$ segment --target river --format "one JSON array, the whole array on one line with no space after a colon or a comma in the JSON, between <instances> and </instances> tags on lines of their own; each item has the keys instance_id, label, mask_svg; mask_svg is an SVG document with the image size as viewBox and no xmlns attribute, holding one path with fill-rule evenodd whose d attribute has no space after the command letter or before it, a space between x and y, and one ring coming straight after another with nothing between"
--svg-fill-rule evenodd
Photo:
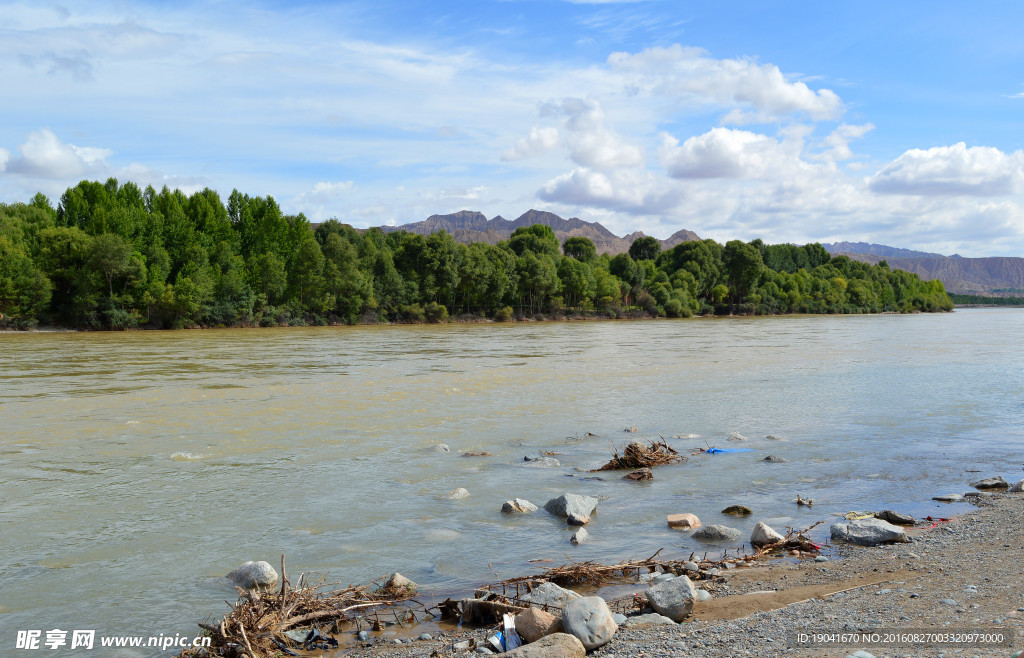
<instances>
[{"instance_id":1,"label":"river","mask_svg":"<svg viewBox=\"0 0 1024 658\"><path fill-rule=\"evenodd\" d=\"M894 508L916 514L950 514L962 508L929 501L934 494L965 491L968 482L992 474L1020 480L1024 458L1024 310L973 309L941 314L307 328L113 333L4 333L0 344L0 653L11 654L19 629L94 629L98 635L194 635L196 621L225 612L235 593L222 576L244 560L288 561L289 573L328 572L335 583L364 583L397 569L432 592L446 593L536 571L533 558L615 561L648 556L663 547L668 558L706 550L686 533L666 528L665 515L684 511L749 532L755 521L769 519L776 528L803 527L849 510ZM691 456L685 464L656 468L653 482L625 482L618 473L588 473L632 440L660 436L683 454L708 446L752 448L746 453ZM572 546L565 522L543 512L510 519L499 512L503 500L521 496L539 505L565 491L602 497L585 545ZM719 510L738 502L756 510L748 520L722 516ZM558 467L529 467L523 457L557 452ZM468 499L444 499L457 486L470 490ZM814 508L796 507L795 496L815 499ZM488 451L494 456L463 457L464 451ZM765 463L768 454L784 457L788 463Z\"/></svg>"}]
</instances>

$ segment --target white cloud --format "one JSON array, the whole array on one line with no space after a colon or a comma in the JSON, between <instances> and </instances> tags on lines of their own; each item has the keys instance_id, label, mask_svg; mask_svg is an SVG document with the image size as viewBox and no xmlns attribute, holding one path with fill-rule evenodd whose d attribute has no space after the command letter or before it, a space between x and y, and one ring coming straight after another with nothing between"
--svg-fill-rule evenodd
<instances>
[{"instance_id":1,"label":"white cloud","mask_svg":"<svg viewBox=\"0 0 1024 658\"><path fill-rule=\"evenodd\" d=\"M645 160L643 151L639 146L629 143L613 130L607 126L605 113L598 101L588 99L568 98L561 103L561 111L567 117L564 126L571 159L579 165L599 170L604 170L641 165Z\"/></svg>"},{"instance_id":2,"label":"white cloud","mask_svg":"<svg viewBox=\"0 0 1024 658\"><path fill-rule=\"evenodd\" d=\"M517 141L514 147L505 151L502 155L502 160L519 160L549 151L557 146L560 141L558 129L554 127L547 127L533 126L528 136Z\"/></svg>"},{"instance_id":3,"label":"white cloud","mask_svg":"<svg viewBox=\"0 0 1024 658\"><path fill-rule=\"evenodd\" d=\"M0 148L0 173L3 173L10 158L10 152L5 149Z\"/></svg>"},{"instance_id":4,"label":"white cloud","mask_svg":"<svg viewBox=\"0 0 1024 658\"><path fill-rule=\"evenodd\" d=\"M643 215L668 212L680 205L684 195L681 187L661 178L642 168L631 168L605 172L596 171L583 167L577 167L571 171L556 177L544 185L537 195L543 200L568 206L581 206L602 209L613 209L635 215Z\"/></svg>"},{"instance_id":5,"label":"white cloud","mask_svg":"<svg viewBox=\"0 0 1024 658\"><path fill-rule=\"evenodd\" d=\"M925 150L912 148L881 169L868 180L870 189L876 193L930 196L986 196L1015 194L1020 191L1024 180L1024 152L1018 151L1008 154L992 147L968 147L962 142L949 146L936 147Z\"/></svg>"},{"instance_id":6,"label":"white cloud","mask_svg":"<svg viewBox=\"0 0 1024 658\"><path fill-rule=\"evenodd\" d=\"M26 142L17 148L21 155L10 160L6 168L8 172L39 178L60 179L67 179L101 175L108 167L105 161L114 152L108 149L85 147L62 143L53 132L47 129L31 132Z\"/></svg>"},{"instance_id":7,"label":"white cloud","mask_svg":"<svg viewBox=\"0 0 1024 658\"><path fill-rule=\"evenodd\" d=\"M624 76L626 88L631 93L669 96L700 104L712 103L729 106L738 105L752 109L759 117L778 117L796 113L805 114L816 120L835 119L842 115L843 107L839 96L829 89L812 90L803 82L788 80L777 66L759 63L749 59L713 59L703 49L683 47L677 44L669 47L653 47L636 54L614 53L607 58L610 69Z\"/></svg>"},{"instance_id":8,"label":"white cloud","mask_svg":"<svg viewBox=\"0 0 1024 658\"><path fill-rule=\"evenodd\" d=\"M792 175L794 171L806 166L800 159L800 148L803 139L796 142L780 141L768 136L747 131L724 128L715 128L704 134L689 138L680 146L678 139L663 133L659 155L662 163L671 177L685 179L717 178L738 179L771 179Z\"/></svg>"},{"instance_id":9,"label":"white cloud","mask_svg":"<svg viewBox=\"0 0 1024 658\"><path fill-rule=\"evenodd\" d=\"M828 149L816 157L836 161L846 160L853 157L853 153L849 146L850 142L863 136L876 128L873 124L869 123L861 125L851 125L843 123L822 141L822 145Z\"/></svg>"}]
</instances>

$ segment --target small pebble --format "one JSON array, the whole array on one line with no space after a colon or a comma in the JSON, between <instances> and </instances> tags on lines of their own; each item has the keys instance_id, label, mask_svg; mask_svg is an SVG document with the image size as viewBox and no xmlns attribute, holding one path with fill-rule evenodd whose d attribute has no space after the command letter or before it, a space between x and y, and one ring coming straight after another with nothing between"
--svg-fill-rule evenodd
<instances>
[{"instance_id":1,"label":"small pebble","mask_svg":"<svg viewBox=\"0 0 1024 658\"><path fill-rule=\"evenodd\" d=\"M946 598L941 600L940 603L947 605L954 606L958 605L956 601L955 600L950 598Z\"/></svg>"},{"instance_id":2,"label":"small pebble","mask_svg":"<svg viewBox=\"0 0 1024 658\"><path fill-rule=\"evenodd\" d=\"M827 557L818 555L820 556L815 557L814 560L816 562L826 562L830 560Z\"/></svg>"},{"instance_id":3,"label":"small pebble","mask_svg":"<svg viewBox=\"0 0 1024 658\"><path fill-rule=\"evenodd\" d=\"M368 631L363 630L358 632L357 636L360 641L365 642L370 641L370 636Z\"/></svg>"},{"instance_id":4,"label":"small pebble","mask_svg":"<svg viewBox=\"0 0 1024 658\"><path fill-rule=\"evenodd\" d=\"M424 633L420 635L418 639L421 640L428 641L433 639L431 635L428 633Z\"/></svg>"}]
</instances>

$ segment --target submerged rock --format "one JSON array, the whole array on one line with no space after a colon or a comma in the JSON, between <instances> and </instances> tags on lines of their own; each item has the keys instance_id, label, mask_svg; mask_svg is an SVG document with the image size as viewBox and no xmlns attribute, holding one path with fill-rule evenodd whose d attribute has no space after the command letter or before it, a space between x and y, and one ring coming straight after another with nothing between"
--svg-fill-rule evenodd
<instances>
[{"instance_id":1,"label":"submerged rock","mask_svg":"<svg viewBox=\"0 0 1024 658\"><path fill-rule=\"evenodd\" d=\"M573 599L565 608L562 617L563 626L566 632L578 638L588 652L610 642L618 627L607 604L603 598L595 596Z\"/></svg>"},{"instance_id":2,"label":"submerged rock","mask_svg":"<svg viewBox=\"0 0 1024 658\"><path fill-rule=\"evenodd\" d=\"M447 493L443 496L445 499L454 500L463 499L470 496L470 492L464 488L457 488Z\"/></svg>"},{"instance_id":3,"label":"submerged rock","mask_svg":"<svg viewBox=\"0 0 1024 658\"><path fill-rule=\"evenodd\" d=\"M585 542L589 538L589 534L585 528L581 528L575 532L570 539L571 543L578 545Z\"/></svg>"},{"instance_id":4,"label":"submerged rock","mask_svg":"<svg viewBox=\"0 0 1024 658\"><path fill-rule=\"evenodd\" d=\"M418 588L417 584L397 572L396 572L389 575L384 584L384 589L397 590L401 589L403 590L414 591Z\"/></svg>"},{"instance_id":5,"label":"submerged rock","mask_svg":"<svg viewBox=\"0 0 1024 658\"><path fill-rule=\"evenodd\" d=\"M547 456L542 456L540 457L524 457L525 466L535 468L549 468L560 467L561 463L555 458Z\"/></svg>"},{"instance_id":6,"label":"submerged rock","mask_svg":"<svg viewBox=\"0 0 1024 658\"><path fill-rule=\"evenodd\" d=\"M734 541L739 540L742 536L742 532L737 529L722 525L711 524L700 528L694 532L693 537L698 540L711 542L718 541Z\"/></svg>"},{"instance_id":7,"label":"submerged rock","mask_svg":"<svg viewBox=\"0 0 1024 658\"><path fill-rule=\"evenodd\" d=\"M753 530L749 540L752 546L759 547L784 541L785 537L763 522L758 522Z\"/></svg>"},{"instance_id":8,"label":"submerged rock","mask_svg":"<svg viewBox=\"0 0 1024 658\"><path fill-rule=\"evenodd\" d=\"M970 484L971 487L981 490L994 489L1008 489L1010 486L1008 482L1001 476L997 476L993 477L989 477Z\"/></svg>"},{"instance_id":9,"label":"submerged rock","mask_svg":"<svg viewBox=\"0 0 1024 658\"><path fill-rule=\"evenodd\" d=\"M697 516L691 513L684 513L680 514L668 515L667 520L669 527L687 529L693 529L701 526L701 522Z\"/></svg>"},{"instance_id":10,"label":"submerged rock","mask_svg":"<svg viewBox=\"0 0 1024 658\"><path fill-rule=\"evenodd\" d=\"M909 542L910 540L903 529L883 520L875 518L868 518L845 522L841 522L831 525L831 538L849 543L866 546L874 546L882 543L893 542Z\"/></svg>"},{"instance_id":11,"label":"submerged rock","mask_svg":"<svg viewBox=\"0 0 1024 658\"><path fill-rule=\"evenodd\" d=\"M529 513L536 512L539 508L525 499L516 498L505 502L501 508L501 512L506 514Z\"/></svg>"},{"instance_id":12,"label":"submerged rock","mask_svg":"<svg viewBox=\"0 0 1024 658\"><path fill-rule=\"evenodd\" d=\"M747 516L752 514L751 508L743 505L732 505L724 509L723 509L721 513L726 515L741 516Z\"/></svg>"},{"instance_id":13,"label":"submerged rock","mask_svg":"<svg viewBox=\"0 0 1024 658\"><path fill-rule=\"evenodd\" d=\"M770 456L765 457L763 461L773 463L786 463L790 460L785 459L785 458L773 455L768 455Z\"/></svg>"},{"instance_id":14,"label":"submerged rock","mask_svg":"<svg viewBox=\"0 0 1024 658\"><path fill-rule=\"evenodd\" d=\"M626 479L636 481L642 481L651 480L654 478L653 473L649 467L643 467L623 476L623 479Z\"/></svg>"},{"instance_id":15,"label":"submerged rock","mask_svg":"<svg viewBox=\"0 0 1024 658\"><path fill-rule=\"evenodd\" d=\"M225 576L237 586L246 589L269 588L277 584L279 576L275 569L267 561L246 561Z\"/></svg>"}]
</instances>

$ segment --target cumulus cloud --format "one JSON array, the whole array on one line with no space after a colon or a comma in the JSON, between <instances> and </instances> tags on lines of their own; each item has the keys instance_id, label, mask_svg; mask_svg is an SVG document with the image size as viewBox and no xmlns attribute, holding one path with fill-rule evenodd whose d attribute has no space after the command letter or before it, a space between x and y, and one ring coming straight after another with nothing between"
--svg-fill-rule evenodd
<instances>
[{"instance_id":1,"label":"cumulus cloud","mask_svg":"<svg viewBox=\"0 0 1024 658\"><path fill-rule=\"evenodd\" d=\"M107 170L106 158L114 153L108 149L89 147L83 147L61 142L53 132L45 129L31 133L25 143L18 148L21 155L10 159L6 167L8 172L39 178L58 179L80 178L99 175Z\"/></svg>"},{"instance_id":2,"label":"cumulus cloud","mask_svg":"<svg viewBox=\"0 0 1024 658\"><path fill-rule=\"evenodd\" d=\"M850 142L863 136L876 128L873 124L869 123L861 125L851 125L843 123L823 140L822 144L827 150L823 151L818 157L835 161L847 160L853 157L853 153L849 146Z\"/></svg>"},{"instance_id":3,"label":"cumulus cloud","mask_svg":"<svg viewBox=\"0 0 1024 658\"><path fill-rule=\"evenodd\" d=\"M537 155L549 151L557 146L560 141L558 129L554 127L544 127L534 126L527 137L518 140L513 148L506 150L502 155L502 160L518 160Z\"/></svg>"},{"instance_id":4,"label":"cumulus cloud","mask_svg":"<svg viewBox=\"0 0 1024 658\"><path fill-rule=\"evenodd\" d=\"M738 104L753 110L754 115L740 114L729 115L738 121L749 122L750 117L757 119L803 113L816 120L835 119L842 114L843 109L840 97L829 89L812 90L804 82L788 80L777 66L746 59L714 59L700 48L685 48L677 44L672 46L650 48L635 54L614 53L607 58L610 69L622 75L628 93L659 95L681 98L693 103Z\"/></svg>"},{"instance_id":5,"label":"cumulus cloud","mask_svg":"<svg viewBox=\"0 0 1024 658\"><path fill-rule=\"evenodd\" d=\"M641 165L644 161L643 151L639 146L629 143L607 125L605 112L597 100L570 98L564 100L561 106L562 111L567 117L565 124L567 135L566 139L572 160L582 166L603 170Z\"/></svg>"},{"instance_id":6,"label":"cumulus cloud","mask_svg":"<svg viewBox=\"0 0 1024 658\"><path fill-rule=\"evenodd\" d=\"M541 118L561 120L559 126L532 127L528 136L517 140L515 146L502 154L502 160L517 160L549 151L561 144L567 148L569 157L575 164L589 170L606 171L643 165L645 161L644 151L640 146L631 143L608 125L606 114L600 102L592 99L567 98L557 103L545 103L540 110Z\"/></svg>"},{"instance_id":7,"label":"cumulus cloud","mask_svg":"<svg viewBox=\"0 0 1024 658\"><path fill-rule=\"evenodd\" d=\"M622 169L610 172L595 171L584 167L577 167L571 171L556 177L544 185L537 194L542 200L572 206L582 206L623 211L637 215L667 212L675 208L682 202L684 195L680 187L660 178L643 168Z\"/></svg>"},{"instance_id":8,"label":"cumulus cloud","mask_svg":"<svg viewBox=\"0 0 1024 658\"><path fill-rule=\"evenodd\" d=\"M659 152L660 159L670 176L682 179L703 178L750 179L768 179L783 176L802 166L800 159L800 144L787 143L764 135L742 130L723 128L715 128L704 134L689 138L680 145L677 139L667 134L662 134L662 143Z\"/></svg>"},{"instance_id":9,"label":"cumulus cloud","mask_svg":"<svg viewBox=\"0 0 1024 658\"><path fill-rule=\"evenodd\" d=\"M964 142L951 145L926 149L911 149L883 167L868 180L870 189L875 193L930 196L988 196L1013 194L1021 190L1024 179L1024 152L1018 151L1006 154L994 147L967 147Z\"/></svg>"}]
</instances>

